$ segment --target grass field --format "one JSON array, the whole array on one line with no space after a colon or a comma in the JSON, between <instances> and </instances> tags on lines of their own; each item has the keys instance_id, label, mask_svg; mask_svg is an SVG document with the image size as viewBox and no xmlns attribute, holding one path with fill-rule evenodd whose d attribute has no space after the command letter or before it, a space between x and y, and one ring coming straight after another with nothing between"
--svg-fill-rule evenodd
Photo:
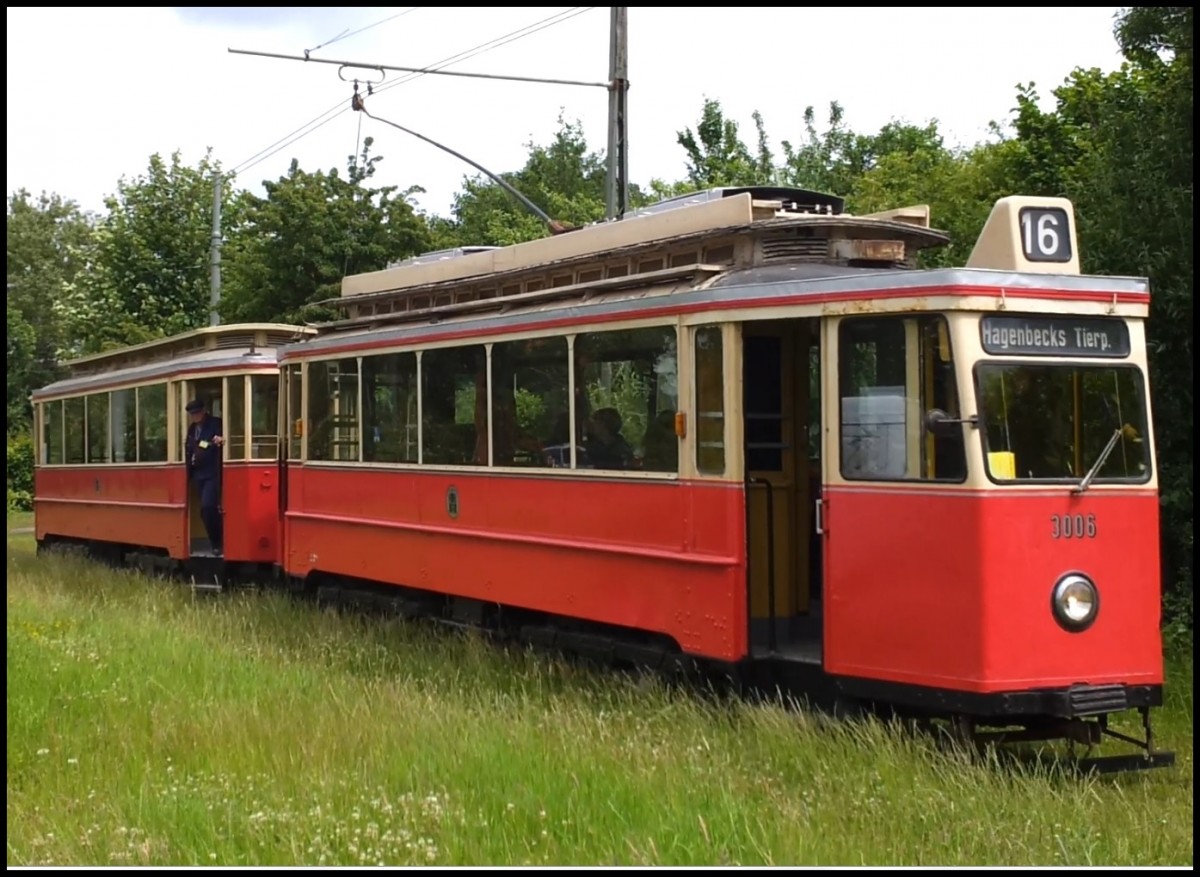
<instances>
[{"instance_id":1,"label":"grass field","mask_svg":"<svg viewBox=\"0 0 1200 877\"><path fill-rule=\"evenodd\" d=\"M1159 718L1161 744L1180 754L1174 769L1097 778L1039 775L968 763L877 723L840 724L770 707L712 702L644 680L592 672L524 653L505 653L467 637L431 634L423 627L325 612L262 593L195 597L184 588L63 558L35 559L30 535L8 536L8 865L461 864L1192 865L1192 657L1172 663L1168 705Z\"/></svg>"}]
</instances>

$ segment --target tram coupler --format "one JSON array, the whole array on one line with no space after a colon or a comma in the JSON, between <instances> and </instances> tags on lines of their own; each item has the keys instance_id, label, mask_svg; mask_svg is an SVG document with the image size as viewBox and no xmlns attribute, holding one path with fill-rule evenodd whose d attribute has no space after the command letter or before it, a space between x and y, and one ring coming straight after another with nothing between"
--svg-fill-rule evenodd
<instances>
[{"instance_id":1,"label":"tram coupler","mask_svg":"<svg viewBox=\"0 0 1200 877\"><path fill-rule=\"evenodd\" d=\"M1156 751L1154 744L1154 737L1149 707L1138 707L1141 716L1145 736L1145 740L1139 740L1133 737L1114 731L1108 727L1107 715L1100 717L1099 724L1103 734L1139 747L1146 753L1146 757L1155 757L1161 755L1169 755L1174 762L1174 753L1170 752Z\"/></svg>"},{"instance_id":2,"label":"tram coupler","mask_svg":"<svg viewBox=\"0 0 1200 877\"><path fill-rule=\"evenodd\" d=\"M1057 739L1068 741L1069 746L1084 745L1089 751L1107 736L1141 748L1141 753L1104 756L1065 756L1050 757L1028 753L1007 752L1018 761L1038 764L1055 763L1079 772L1108 773L1126 772L1174 766L1177 756L1173 751L1156 750L1149 707L1139 707L1146 739L1140 739L1112 730L1108 724L1108 714L1102 715L1091 721L1080 719L1059 720L1035 727L994 732L976 732L971 736L978 747L988 744L1043 742Z\"/></svg>"}]
</instances>

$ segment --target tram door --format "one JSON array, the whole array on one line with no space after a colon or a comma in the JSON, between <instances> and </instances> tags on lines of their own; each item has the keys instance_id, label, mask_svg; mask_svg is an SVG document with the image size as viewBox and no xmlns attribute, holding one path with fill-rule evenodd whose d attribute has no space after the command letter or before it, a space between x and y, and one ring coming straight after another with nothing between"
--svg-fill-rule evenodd
<instances>
[{"instance_id":1,"label":"tram door","mask_svg":"<svg viewBox=\"0 0 1200 877\"><path fill-rule=\"evenodd\" d=\"M811 387L819 387L819 320L799 320L750 322L743 325L743 404L748 531L747 535L750 596L750 640L753 653L777 652L798 659L820 663L821 635L818 594L812 585L821 579L813 551L819 544L813 533L813 500L820 478L819 462L809 448L819 447L819 406Z\"/></svg>"},{"instance_id":2,"label":"tram door","mask_svg":"<svg viewBox=\"0 0 1200 877\"><path fill-rule=\"evenodd\" d=\"M203 399L206 403L209 413L224 420L224 392L223 379L218 377L195 380L188 380L183 383L182 405L195 398ZM200 512L200 500L198 488L189 480L187 487L188 499L189 534L191 554L205 554L212 548ZM180 439L181 454L186 452L186 435L191 422L186 413L181 412L182 432Z\"/></svg>"}]
</instances>

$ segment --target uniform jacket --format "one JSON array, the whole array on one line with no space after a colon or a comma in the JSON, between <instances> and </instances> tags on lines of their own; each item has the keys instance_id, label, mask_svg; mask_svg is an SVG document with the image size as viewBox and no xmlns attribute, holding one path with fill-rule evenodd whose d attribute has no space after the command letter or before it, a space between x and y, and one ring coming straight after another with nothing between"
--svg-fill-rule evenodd
<instances>
[{"instance_id":1,"label":"uniform jacket","mask_svg":"<svg viewBox=\"0 0 1200 877\"><path fill-rule=\"evenodd\" d=\"M221 418L209 415L198 424L189 424L185 447L185 459L189 477L201 479L219 477L223 451L211 441L218 435L223 435Z\"/></svg>"}]
</instances>

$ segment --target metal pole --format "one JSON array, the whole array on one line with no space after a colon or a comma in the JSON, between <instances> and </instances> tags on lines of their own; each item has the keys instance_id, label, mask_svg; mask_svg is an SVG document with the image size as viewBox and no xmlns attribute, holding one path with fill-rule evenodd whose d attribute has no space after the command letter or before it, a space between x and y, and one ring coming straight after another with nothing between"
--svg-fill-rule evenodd
<instances>
[{"instance_id":1,"label":"metal pole","mask_svg":"<svg viewBox=\"0 0 1200 877\"><path fill-rule=\"evenodd\" d=\"M608 219L621 219L626 212L628 203L628 133L627 126L628 50L627 7L611 7L610 50L609 118L606 188L606 211Z\"/></svg>"},{"instance_id":2,"label":"metal pole","mask_svg":"<svg viewBox=\"0 0 1200 877\"><path fill-rule=\"evenodd\" d=\"M218 309L220 297L220 262L221 228L222 177L219 172L214 175L214 196L210 258L211 281L210 296L210 326L219 326L220 320Z\"/></svg>"}]
</instances>

